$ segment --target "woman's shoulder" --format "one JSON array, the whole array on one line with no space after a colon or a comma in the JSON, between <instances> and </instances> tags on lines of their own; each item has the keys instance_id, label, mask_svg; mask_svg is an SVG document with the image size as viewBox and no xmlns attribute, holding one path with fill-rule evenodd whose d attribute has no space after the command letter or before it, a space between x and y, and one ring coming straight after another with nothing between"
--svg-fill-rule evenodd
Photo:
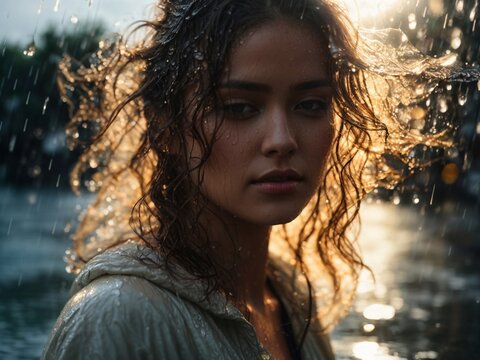
<instances>
[{"instance_id":1,"label":"woman's shoulder","mask_svg":"<svg viewBox=\"0 0 480 360\"><path fill-rule=\"evenodd\" d=\"M170 291L158 286L147 279L138 276L122 275L108 275L97 278L72 296L62 314L70 315L78 311L93 315L97 314L104 317L121 316L125 318L132 317L132 321L136 319L153 321L156 316L161 316L164 323L173 316L182 314L175 309L189 306L182 299ZM129 328L133 325L129 323ZM144 317L147 312L148 316Z\"/></svg>"},{"instance_id":2,"label":"woman's shoulder","mask_svg":"<svg viewBox=\"0 0 480 360\"><path fill-rule=\"evenodd\" d=\"M240 321L234 317L223 317L187 299L181 294L162 287L143 277L127 275L105 275L97 278L77 292L66 304L55 325L43 354L43 359L65 360L70 359L90 359L94 358L122 360L149 359L202 359L213 358L236 359L254 359L261 358L263 351L257 342L251 326L245 321Z\"/></svg>"},{"instance_id":3,"label":"woman's shoulder","mask_svg":"<svg viewBox=\"0 0 480 360\"><path fill-rule=\"evenodd\" d=\"M146 279L140 277L124 275L109 275L97 278L79 291L67 302L55 325L43 355L45 359L88 359L100 356L107 359L172 358L179 337L177 333L182 330L182 323L186 317L197 309L174 294L157 286Z\"/></svg>"}]
</instances>

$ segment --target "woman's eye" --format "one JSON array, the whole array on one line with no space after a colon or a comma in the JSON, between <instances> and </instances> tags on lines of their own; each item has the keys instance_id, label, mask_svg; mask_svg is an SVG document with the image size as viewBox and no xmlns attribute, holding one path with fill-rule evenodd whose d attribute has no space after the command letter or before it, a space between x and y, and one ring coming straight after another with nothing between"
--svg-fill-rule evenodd
<instances>
[{"instance_id":1,"label":"woman's eye","mask_svg":"<svg viewBox=\"0 0 480 360\"><path fill-rule=\"evenodd\" d=\"M231 118L247 118L257 113L257 109L251 105L247 103L235 103L227 104L229 103L223 105L223 111L225 116Z\"/></svg>"},{"instance_id":2,"label":"woman's eye","mask_svg":"<svg viewBox=\"0 0 480 360\"><path fill-rule=\"evenodd\" d=\"M329 106L329 103L325 101L319 100L307 100L299 103L295 106L295 110L304 111L302 112L317 114L315 113L323 112L327 110Z\"/></svg>"}]
</instances>

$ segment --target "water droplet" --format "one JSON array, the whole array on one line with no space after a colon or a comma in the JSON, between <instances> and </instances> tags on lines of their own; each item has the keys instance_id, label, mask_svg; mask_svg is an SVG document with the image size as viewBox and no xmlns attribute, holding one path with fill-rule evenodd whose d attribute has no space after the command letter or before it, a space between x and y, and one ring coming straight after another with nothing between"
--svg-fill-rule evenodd
<instances>
[{"instance_id":1,"label":"water droplet","mask_svg":"<svg viewBox=\"0 0 480 360\"><path fill-rule=\"evenodd\" d=\"M36 46L34 41L32 41L23 52L24 55L31 57L35 55L36 50Z\"/></svg>"},{"instance_id":2,"label":"water droplet","mask_svg":"<svg viewBox=\"0 0 480 360\"><path fill-rule=\"evenodd\" d=\"M431 206L433 203L433 201L435 193L436 188L436 184L433 185L433 186L431 195L429 205Z\"/></svg>"},{"instance_id":3,"label":"water droplet","mask_svg":"<svg viewBox=\"0 0 480 360\"><path fill-rule=\"evenodd\" d=\"M366 324L363 326L363 330L368 333L372 332L375 328L375 325L371 324Z\"/></svg>"},{"instance_id":4,"label":"water droplet","mask_svg":"<svg viewBox=\"0 0 480 360\"><path fill-rule=\"evenodd\" d=\"M478 2L477 1L475 5L472 9L469 15L469 20L472 22L476 20L476 14Z\"/></svg>"},{"instance_id":5,"label":"water droplet","mask_svg":"<svg viewBox=\"0 0 480 360\"><path fill-rule=\"evenodd\" d=\"M454 28L452 31L451 36L451 40L450 44L452 48L456 50L457 49L461 46L462 41L461 39L462 33L461 29L458 28Z\"/></svg>"},{"instance_id":6,"label":"water droplet","mask_svg":"<svg viewBox=\"0 0 480 360\"><path fill-rule=\"evenodd\" d=\"M93 158L89 160L89 166L93 169L97 168L98 167L98 163L96 159Z\"/></svg>"},{"instance_id":7,"label":"water droplet","mask_svg":"<svg viewBox=\"0 0 480 360\"><path fill-rule=\"evenodd\" d=\"M408 15L409 27L409 29L413 30L417 27L417 23L415 14L413 13L412 13Z\"/></svg>"},{"instance_id":8,"label":"water droplet","mask_svg":"<svg viewBox=\"0 0 480 360\"><path fill-rule=\"evenodd\" d=\"M412 203L416 205L420 203L420 198L418 194L413 194L412 199Z\"/></svg>"},{"instance_id":9,"label":"water droplet","mask_svg":"<svg viewBox=\"0 0 480 360\"><path fill-rule=\"evenodd\" d=\"M204 60L204 56L202 52L197 50L195 50L193 56L194 54L194 58L199 61L203 61Z\"/></svg>"},{"instance_id":10,"label":"water droplet","mask_svg":"<svg viewBox=\"0 0 480 360\"><path fill-rule=\"evenodd\" d=\"M16 135L13 135L10 140L8 148L9 150L9 152L13 152L14 148L15 148L16 140Z\"/></svg>"},{"instance_id":11,"label":"water droplet","mask_svg":"<svg viewBox=\"0 0 480 360\"><path fill-rule=\"evenodd\" d=\"M37 10L37 13L40 14L41 14L41 13L43 10L43 5L44 1L41 1Z\"/></svg>"},{"instance_id":12,"label":"water droplet","mask_svg":"<svg viewBox=\"0 0 480 360\"><path fill-rule=\"evenodd\" d=\"M53 11L56 12L58 12L60 3L60 0L56 0L55 4L54 5Z\"/></svg>"},{"instance_id":13,"label":"water droplet","mask_svg":"<svg viewBox=\"0 0 480 360\"><path fill-rule=\"evenodd\" d=\"M447 101L445 97L440 97L438 103L438 110L442 113L446 113L448 110L448 106Z\"/></svg>"},{"instance_id":14,"label":"water droplet","mask_svg":"<svg viewBox=\"0 0 480 360\"><path fill-rule=\"evenodd\" d=\"M395 193L392 198L392 203L395 205L399 205L401 202L401 198L399 194L397 193Z\"/></svg>"},{"instance_id":15,"label":"water droplet","mask_svg":"<svg viewBox=\"0 0 480 360\"><path fill-rule=\"evenodd\" d=\"M446 29L448 21L448 12L445 16L443 25L443 29Z\"/></svg>"},{"instance_id":16,"label":"water droplet","mask_svg":"<svg viewBox=\"0 0 480 360\"><path fill-rule=\"evenodd\" d=\"M41 167L38 165L34 165L28 169L28 173L30 177L34 178L40 176L41 172Z\"/></svg>"},{"instance_id":17,"label":"water droplet","mask_svg":"<svg viewBox=\"0 0 480 360\"><path fill-rule=\"evenodd\" d=\"M70 22L73 24L77 24L79 19L78 18L77 16L73 15L70 17Z\"/></svg>"},{"instance_id":18,"label":"water droplet","mask_svg":"<svg viewBox=\"0 0 480 360\"><path fill-rule=\"evenodd\" d=\"M46 97L43 105L42 111L42 115L44 115L49 101L50 100L49 97Z\"/></svg>"}]
</instances>

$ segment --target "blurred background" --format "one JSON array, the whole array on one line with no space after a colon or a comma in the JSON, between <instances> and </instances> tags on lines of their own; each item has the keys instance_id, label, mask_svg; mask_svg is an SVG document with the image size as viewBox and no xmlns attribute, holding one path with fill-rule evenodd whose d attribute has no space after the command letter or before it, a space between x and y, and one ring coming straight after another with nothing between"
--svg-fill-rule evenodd
<instances>
[{"instance_id":1,"label":"blurred background","mask_svg":"<svg viewBox=\"0 0 480 360\"><path fill-rule=\"evenodd\" d=\"M417 127L448 125L458 145L446 152L419 147L410 156L437 159L431 167L413 174L395 189L376 189L362 205L362 230L360 240L363 256L376 275L375 283L367 273L362 275L357 298L350 314L331 335L338 359L480 359L480 144L478 137L480 130L479 81L469 83L440 85L430 103L426 102L410 113L408 121ZM152 0L3 0L0 7L0 359L33 359L39 357L53 323L67 299L73 276L65 271L64 254L80 213L89 203L91 196L75 197L69 188L68 174L79 152L67 150L64 128L68 120L68 110L61 100L55 82L58 62L66 53L86 63L102 38L112 32L123 32L133 21L148 17ZM354 20L369 28L400 27L419 50L432 56L454 53L462 64L479 66L480 53L479 0L348 0L346 4Z\"/></svg>"}]
</instances>

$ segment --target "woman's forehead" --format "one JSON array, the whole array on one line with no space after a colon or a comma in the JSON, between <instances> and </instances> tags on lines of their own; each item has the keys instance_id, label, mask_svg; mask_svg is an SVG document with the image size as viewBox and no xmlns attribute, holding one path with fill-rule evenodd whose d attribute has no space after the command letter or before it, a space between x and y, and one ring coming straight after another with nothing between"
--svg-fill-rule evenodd
<instances>
[{"instance_id":1,"label":"woman's forehead","mask_svg":"<svg viewBox=\"0 0 480 360\"><path fill-rule=\"evenodd\" d=\"M322 35L311 28L300 23L289 20L278 20L262 24L248 31L240 37L234 45L221 79L232 78L239 80L243 80L251 78L255 78L273 81L273 77L283 76L285 72L304 81L308 81L312 79L329 79L328 66L330 55L327 42Z\"/></svg>"}]
</instances>

